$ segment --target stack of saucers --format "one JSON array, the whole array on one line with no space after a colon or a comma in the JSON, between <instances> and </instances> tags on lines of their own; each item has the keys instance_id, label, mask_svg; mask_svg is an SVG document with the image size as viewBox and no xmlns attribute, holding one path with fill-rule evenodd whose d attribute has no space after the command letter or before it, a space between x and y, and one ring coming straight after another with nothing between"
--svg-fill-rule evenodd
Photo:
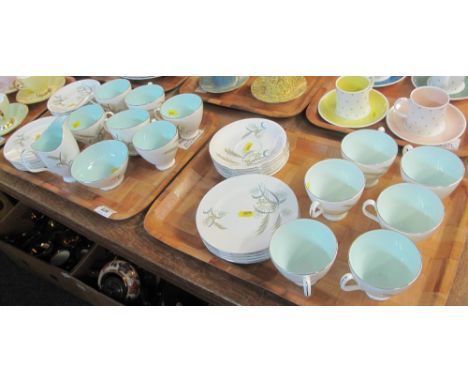
<instances>
[{"instance_id":1,"label":"stack of saucers","mask_svg":"<svg viewBox=\"0 0 468 382\"><path fill-rule=\"evenodd\" d=\"M290 187L280 180L271 176L255 174L248 174L234 177L223 181L212 188L203 198L198 207L196 215L196 226L203 242L209 251L218 257L226 261L239 264L250 264L260 262L269 259L269 243L274 232L278 227L287 222L298 218L299 212L297 199Z\"/></svg>"},{"instance_id":2,"label":"stack of saucers","mask_svg":"<svg viewBox=\"0 0 468 382\"><path fill-rule=\"evenodd\" d=\"M272 175L278 172L287 162L289 158L289 146L287 136L285 130L277 123L270 120L259 118L250 118L234 122L220 129L213 137L210 142L209 149L212 160L215 167L219 174L226 178L240 175L251 174L259 174Z\"/></svg>"}]
</instances>

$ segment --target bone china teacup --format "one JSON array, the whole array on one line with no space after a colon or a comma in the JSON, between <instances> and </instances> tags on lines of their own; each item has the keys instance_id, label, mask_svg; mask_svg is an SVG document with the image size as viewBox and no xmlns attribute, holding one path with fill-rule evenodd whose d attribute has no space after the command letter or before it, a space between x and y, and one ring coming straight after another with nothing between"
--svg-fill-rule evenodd
<instances>
[{"instance_id":1,"label":"bone china teacup","mask_svg":"<svg viewBox=\"0 0 468 382\"><path fill-rule=\"evenodd\" d=\"M65 182L76 182L71 173L71 166L73 161L80 151L77 143L71 132L65 125L64 121L66 117L57 117L51 124L31 146L31 150L26 150L22 152L21 159L23 166L29 171L35 173L45 171L49 171L58 175L62 176ZM36 156L40 161L44 163L45 167L41 168L32 168L25 157L31 155Z\"/></svg>"},{"instance_id":2,"label":"bone china teacup","mask_svg":"<svg viewBox=\"0 0 468 382\"><path fill-rule=\"evenodd\" d=\"M349 134L342 140L341 147L341 154L343 158L352 162L358 166L364 174L366 179L366 188L375 186L378 182L380 177L385 174L393 163L398 153L398 147L393 138L386 134L384 128L382 127L377 130L366 129L353 132Z\"/></svg>"},{"instance_id":3,"label":"bone china teacup","mask_svg":"<svg viewBox=\"0 0 468 382\"><path fill-rule=\"evenodd\" d=\"M129 109L142 109L148 111L152 117L156 117L155 113L161 106L165 99L165 95L164 90L161 86L151 83L151 82L146 85L140 86L132 90L125 98L125 103Z\"/></svg>"},{"instance_id":4,"label":"bone china teacup","mask_svg":"<svg viewBox=\"0 0 468 382\"><path fill-rule=\"evenodd\" d=\"M430 86L438 87L444 90L450 94L455 94L460 92L464 90L465 86L465 76L433 76L428 78L427 84Z\"/></svg>"},{"instance_id":5,"label":"bone china teacup","mask_svg":"<svg viewBox=\"0 0 468 382\"><path fill-rule=\"evenodd\" d=\"M402 178L405 182L418 184L429 189L435 193L442 199L448 196L455 190L462 180L465 172L464 164L459 157L448 150L439 147L427 146L422 146L414 148L410 145L406 145L403 149L403 156L400 165L400 170Z\"/></svg>"},{"instance_id":6,"label":"bone china teacup","mask_svg":"<svg viewBox=\"0 0 468 382\"><path fill-rule=\"evenodd\" d=\"M95 91L95 98L97 102L103 106L106 111L110 111L116 113L122 111L126 109L125 97L130 93L131 89L131 85L129 81L125 79L116 79L107 82L98 87Z\"/></svg>"},{"instance_id":7,"label":"bone china teacup","mask_svg":"<svg viewBox=\"0 0 468 382\"><path fill-rule=\"evenodd\" d=\"M307 297L311 295L313 286L319 280L324 277L334 263L338 249L338 243L336 238L332 231L324 224L314 220L308 219L297 219L283 225L275 231L272 237L269 248L272 262L281 274L288 279L298 285L303 287L304 295Z\"/></svg>"},{"instance_id":8,"label":"bone china teacup","mask_svg":"<svg viewBox=\"0 0 468 382\"><path fill-rule=\"evenodd\" d=\"M177 126L181 139L191 139L197 136L203 115L203 103L201 98L197 95L189 93L177 95L165 101L161 108L160 113L163 119L172 123Z\"/></svg>"},{"instance_id":9,"label":"bone china teacup","mask_svg":"<svg viewBox=\"0 0 468 382\"><path fill-rule=\"evenodd\" d=\"M349 210L357 203L363 192L365 184L365 178L363 173L356 165L349 161L341 159L327 159L319 162L312 166L307 172L305 176L305 187L308 195L312 202L309 212L312 218L316 218L323 214L326 219L333 221L338 221L345 218Z\"/></svg>"},{"instance_id":10,"label":"bone china teacup","mask_svg":"<svg viewBox=\"0 0 468 382\"><path fill-rule=\"evenodd\" d=\"M112 116L113 112L105 112L103 108L98 104L89 104L74 111L70 114L65 123L76 139L76 140L85 144L91 144L95 143L101 139L106 120Z\"/></svg>"},{"instance_id":11,"label":"bone china teacup","mask_svg":"<svg viewBox=\"0 0 468 382\"><path fill-rule=\"evenodd\" d=\"M439 197L433 192L419 185L406 183L400 183L391 186L382 191L378 197L376 202L370 199L364 202L362 206L362 211L366 217L379 223L382 228L396 231L406 236L415 242L423 240L427 238L436 231L441 224L444 216L444 207ZM371 205L377 213L373 214L367 210Z\"/></svg>"},{"instance_id":12,"label":"bone china teacup","mask_svg":"<svg viewBox=\"0 0 468 382\"><path fill-rule=\"evenodd\" d=\"M370 113L369 94L370 90L372 89L373 83L370 78L363 76L342 76L336 80L336 114L343 118L350 120L357 120L365 117Z\"/></svg>"},{"instance_id":13,"label":"bone china teacup","mask_svg":"<svg viewBox=\"0 0 468 382\"><path fill-rule=\"evenodd\" d=\"M448 94L442 89L435 87L426 86L414 89L411 93L409 98L403 97L396 100L394 106L395 113L405 120L406 128L415 134L422 136L432 136L441 133L445 127L445 118L446 110L449 104L450 99Z\"/></svg>"},{"instance_id":14,"label":"bone china teacup","mask_svg":"<svg viewBox=\"0 0 468 382\"><path fill-rule=\"evenodd\" d=\"M167 170L175 165L175 158L178 147L178 134L176 126L169 122L165 121L155 121L141 129L133 136L133 145L140 156L157 167L156 168L161 171Z\"/></svg>"},{"instance_id":15,"label":"bone china teacup","mask_svg":"<svg viewBox=\"0 0 468 382\"><path fill-rule=\"evenodd\" d=\"M114 139L119 140L126 144L129 150L129 155L135 156L139 155L133 146L132 140L137 131L148 125L150 122L150 115L146 110L140 109L130 109L118 113L109 118L106 122L106 130L112 135Z\"/></svg>"},{"instance_id":16,"label":"bone china teacup","mask_svg":"<svg viewBox=\"0 0 468 382\"><path fill-rule=\"evenodd\" d=\"M343 275L340 281L340 288L346 292L358 290L364 291L369 298L380 301L386 300L392 296L401 293L416 281L422 271L422 260L418 249L414 243L406 237L394 231L381 229L366 232L357 238L352 244L349 251L349 265L351 272ZM351 281L355 281L355 285L347 285Z\"/></svg>"}]
</instances>

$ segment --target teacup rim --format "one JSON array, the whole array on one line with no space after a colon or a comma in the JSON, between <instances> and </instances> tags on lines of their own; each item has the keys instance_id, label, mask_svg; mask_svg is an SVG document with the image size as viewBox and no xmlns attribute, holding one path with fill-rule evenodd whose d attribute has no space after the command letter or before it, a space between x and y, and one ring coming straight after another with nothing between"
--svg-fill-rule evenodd
<instances>
[{"instance_id":1,"label":"teacup rim","mask_svg":"<svg viewBox=\"0 0 468 382\"><path fill-rule=\"evenodd\" d=\"M155 102L156 101L165 96L165 92L163 87L162 86L158 84L149 83L144 85L143 85L132 89L125 97L125 101L127 105L135 107L140 107L148 105ZM158 88L161 90L162 94L153 100L149 102L143 103L132 103L128 101L129 96L134 92L138 90L143 88L147 88L148 87L153 87Z\"/></svg>"},{"instance_id":2,"label":"teacup rim","mask_svg":"<svg viewBox=\"0 0 468 382\"><path fill-rule=\"evenodd\" d=\"M408 232L400 230L396 228L386 220L382 216L379 211L378 205L380 200L383 193L389 189L395 186L402 185L409 185L418 187L427 190L425 187L419 184L415 183L410 183L404 182L402 183L397 183L390 186L384 189L378 196L375 201L375 210L379 219L383 222L388 226L390 230L397 232L403 235L419 236L429 234L433 232L439 228L443 221L445 214L445 207L438 196L432 190L428 190L434 194L435 198L434 200L438 200L441 204L442 208L442 215L440 221L432 228L428 230L420 232Z\"/></svg>"},{"instance_id":3,"label":"teacup rim","mask_svg":"<svg viewBox=\"0 0 468 382\"><path fill-rule=\"evenodd\" d=\"M177 126L168 121L155 121L151 123L143 127L143 128L136 132L132 139L132 142L134 146L137 151L148 152L157 152L164 149L178 139L179 137ZM138 146L135 142L135 138L140 134L142 134L145 129L147 129L156 124L158 124L158 122L165 122L170 124L175 127L175 133L173 137L166 143L163 146L155 148L147 149L142 148Z\"/></svg>"},{"instance_id":4,"label":"teacup rim","mask_svg":"<svg viewBox=\"0 0 468 382\"><path fill-rule=\"evenodd\" d=\"M340 76L336 79L335 84L335 90L339 90L341 92L348 94L357 94L366 92L372 89L373 85L373 83L372 79L367 76L350 76L346 75L344 76ZM350 91L344 90L338 86L338 82L343 78L345 78L346 77L360 77L367 78L369 83L367 87L361 90L357 91Z\"/></svg>"},{"instance_id":5,"label":"teacup rim","mask_svg":"<svg viewBox=\"0 0 468 382\"><path fill-rule=\"evenodd\" d=\"M160 110L160 112L164 119L171 120L175 120L187 118L191 116L200 110L203 106L203 99L198 95L194 93L181 93L167 99L162 103ZM189 114L182 117L179 117L175 116L175 117L167 115L163 113L163 108L166 103L177 97L186 96L188 95L193 96L197 97L197 98L200 102L199 106Z\"/></svg>"},{"instance_id":6,"label":"teacup rim","mask_svg":"<svg viewBox=\"0 0 468 382\"><path fill-rule=\"evenodd\" d=\"M287 223L278 228L274 233L271 238L270 243L268 250L270 254L270 259L274 264L277 267L289 273L299 276L313 276L321 273L331 266L335 261L337 257L339 248L339 244L335 234L327 225L318 221L313 219L303 218L298 218ZM326 266L319 270L314 272L300 273L293 272L286 269L282 267L276 262L271 254L271 244L274 236L276 235L280 228L285 226L289 223L297 222L299 221L306 221L316 223L326 228L331 234L334 240L335 248L333 252L331 260L327 264Z\"/></svg>"},{"instance_id":7,"label":"teacup rim","mask_svg":"<svg viewBox=\"0 0 468 382\"><path fill-rule=\"evenodd\" d=\"M409 151L403 155L400 161L400 169L404 175L415 183L433 189L440 190L454 186L458 184L463 179L466 172L466 169L464 165L462 160L455 154L449 150L440 147L428 146L419 146ZM448 153L454 157L458 162L463 170L461 176L457 178L457 180L452 183L447 185L437 186L428 185L420 182L413 177L410 176L404 168L404 163L410 159L405 160L406 157L417 150L424 149L427 148L431 149L442 150Z\"/></svg>"},{"instance_id":8,"label":"teacup rim","mask_svg":"<svg viewBox=\"0 0 468 382\"><path fill-rule=\"evenodd\" d=\"M417 87L411 91L410 96L409 94L409 99L417 105L418 107L429 110L438 110L446 108L450 103L450 95L443 89L433 86L425 85L427 86L423 86ZM413 100L413 94L418 91L422 91L427 89L431 89L439 92L443 92L447 98L446 102L442 105L434 107L430 107L422 105L418 103Z\"/></svg>"},{"instance_id":9,"label":"teacup rim","mask_svg":"<svg viewBox=\"0 0 468 382\"><path fill-rule=\"evenodd\" d=\"M151 121L151 117L148 111L143 109L129 109L123 110L111 116L106 122L108 129L113 130L120 130L118 131L126 130L130 130L150 121ZM123 128L121 127L110 127L109 125L109 121L116 118L117 116L121 116L123 114L129 114L132 113L146 113L146 119L132 126Z\"/></svg>"},{"instance_id":10,"label":"teacup rim","mask_svg":"<svg viewBox=\"0 0 468 382\"><path fill-rule=\"evenodd\" d=\"M345 203L351 201L358 196L361 195L365 188L366 183L364 174L360 168L356 164L349 160L338 158L328 158L317 162L308 169L304 177L304 186L307 193L313 196L316 200L320 202L324 202L328 204L340 204ZM320 163L326 161L330 160L336 160L343 161L350 164L358 169L360 174L362 178L362 184L360 189L350 198L338 201L329 201L319 197L315 194L307 187L307 183L308 175L311 169L316 165Z\"/></svg>"},{"instance_id":11,"label":"teacup rim","mask_svg":"<svg viewBox=\"0 0 468 382\"><path fill-rule=\"evenodd\" d=\"M410 239L400 232L393 230L381 228L382 229L378 229L367 231L358 236L352 243L348 251L348 265L354 277L364 284L369 286L377 290L387 292L395 292L402 291L406 289L412 285L418 279L422 272L423 264L423 260L421 252L414 242ZM420 265L417 273L413 280L407 284L401 287L397 288L382 288L374 286L370 284L359 276L353 268L351 262L351 258L350 254L353 247L358 239L367 234L376 231L394 232L399 235L402 240L406 240L413 245L419 255L420 261ZM365 290L362 288L363 292Z\"/></svg>"},{"instance_id":12,"label":"teacup rim","mask_svg":"<svg viewBox=\"0 0 468 382\"><path fill-rule=\"evenodd\" d=\"M87 104L75 110L68 115L65 121L65 123L68 129L73 132L83 131L91 128L98 124L105 118L106 114L104 110L101 105L97 104ZM79 127L75 129L72 130L70 125L69 124L71 120L72 115L81 110L89 107L99 107L102 111L101 115L97 121L91 125L90 125L86 127Z\"/></svg>"},{"instance_id":13,"label":"teacup rim","mask_svg":"<svg viewBox=\"0 0 468 382\"><path fill-rule=\"evenodd\" d=\"M97 101L103 101L101 102L112 100L116 98L120 97L126 93L129 89L131 90L132 89L130 81L126 79L121 78L117 78L106 82L97 87L95 91L94 96ZM112 83L118 82L119 81L125 81L127 82L127 86L125 90L117 95L109 98L104 98L97 96L97 92L105 86L107 86Z\"/></svg>"}]
</instances>

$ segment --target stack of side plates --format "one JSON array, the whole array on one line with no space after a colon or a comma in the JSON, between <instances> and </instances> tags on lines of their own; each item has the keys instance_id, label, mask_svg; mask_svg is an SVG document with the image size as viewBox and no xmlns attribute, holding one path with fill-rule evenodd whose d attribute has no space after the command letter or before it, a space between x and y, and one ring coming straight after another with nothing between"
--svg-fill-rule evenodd
<instances>
[{"instance_id":1,"label":"stack of side plates","mask_svg":"<svg viewBox=\"0 0 468 382\"><path fill-rule=\"evenodd\" d=\"M287 222L298 218L299 214L298 201L290 187L280 180L270 176L255 174L249 174L233 177L223 181L215 186L204 196L199 205L196 214L196 225L200 236L207 249L216 256L229 262L240 264L250 264L260 262L269 259L269 244L273 233L278 227Z\"/></svg>"},{"instance_id":2,"label":"stack of side plates","mask_svg":"<svg viewBox=\"0 0 468 382\"><path fill-rule=\"evenodd\" d=\"M240 175L251 174L259 174L272 175L278 172L287 162L289 158L289 146L287 136L285 130L277 123L273 121L261 118L250 118L234 122L220 129L213 137L210 142L209 151L214 165L219 174L226 178Z\"/></svg>"},{"instance_id":3,"label":"stack of side plates","mask_svg":"<svg viewBox=\"0 0 468 382\"><path fill-rule=\"evenodd\" d=\"M16 168L21 171L28 171L22 163L22 158L28 162L31 168L37 168L38 169L44 167L44 165L40 159L31 153L31 144L49 127L56 117L44 117L31 122L19 129L10 137L6 143L3 151L4 153L4 157Z\"/></svg>"}]
</instances>

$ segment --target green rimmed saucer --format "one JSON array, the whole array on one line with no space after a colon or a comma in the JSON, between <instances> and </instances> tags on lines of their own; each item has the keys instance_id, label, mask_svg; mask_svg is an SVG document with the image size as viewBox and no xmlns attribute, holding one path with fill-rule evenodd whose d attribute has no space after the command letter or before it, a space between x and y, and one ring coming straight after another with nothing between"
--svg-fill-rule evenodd
<instances>
[{"instance_id":1,"label":"green rimmed saucer","mask_svg":"<svg viewBox=\"0 0 468 382\"><path fill-rule=\"evenodd\" d=\"M340 117L336 113L336 90L332 90L323 96L320 100L318 106L318 111L321 117L327 122L338 127L349 128L362 128L371 126L379 122L384 119L389 108L389 104L387 99L383 94L373 88L369 94L369 102L371 109L370 113L366 117L355 120L351 120Z\"/></svg>"},{"instance_id":2,"label":"green rimmed saucer","mask_svg":"<svg viewBox=\"0 0 468 382\"><path fill-rule=\"evenodd\" d=\"M460 92L453 94L449 94L450 99L453 100L463 100L468 99L468 77L465 76L465 88ZM412 76L411 79L412 83L414 87L428 86L427 82L430 77L431 76Z\"/></svg>"},{"instance_id":3,"label":"green rimmed saucer","mask_svg":"<svg viewBox=\"0 0 468 382\"><path fill-rule=\"evenodd\" d=\"M65 77L61 76L48 76L47 88L43 91L38 94L33 90L26 87L20 88L16 96L16 101L25 104L32 104L47 100L47 99L59 89L65 85L66 81Z\"/></svg>"},{"instance_id":4,"label":"green rimmed saucer","mask_svg":"<svg viewBox=\"0 0 468 382\"><path fill-rule=\"evenodd\" d=\"M29 109L26 105L19 103L13 103L8 105L7 109L3 118L0 119L0 136L3 136L9 133L18 127L25 119L28 114Z\"/></svg>"}]
</instances>

